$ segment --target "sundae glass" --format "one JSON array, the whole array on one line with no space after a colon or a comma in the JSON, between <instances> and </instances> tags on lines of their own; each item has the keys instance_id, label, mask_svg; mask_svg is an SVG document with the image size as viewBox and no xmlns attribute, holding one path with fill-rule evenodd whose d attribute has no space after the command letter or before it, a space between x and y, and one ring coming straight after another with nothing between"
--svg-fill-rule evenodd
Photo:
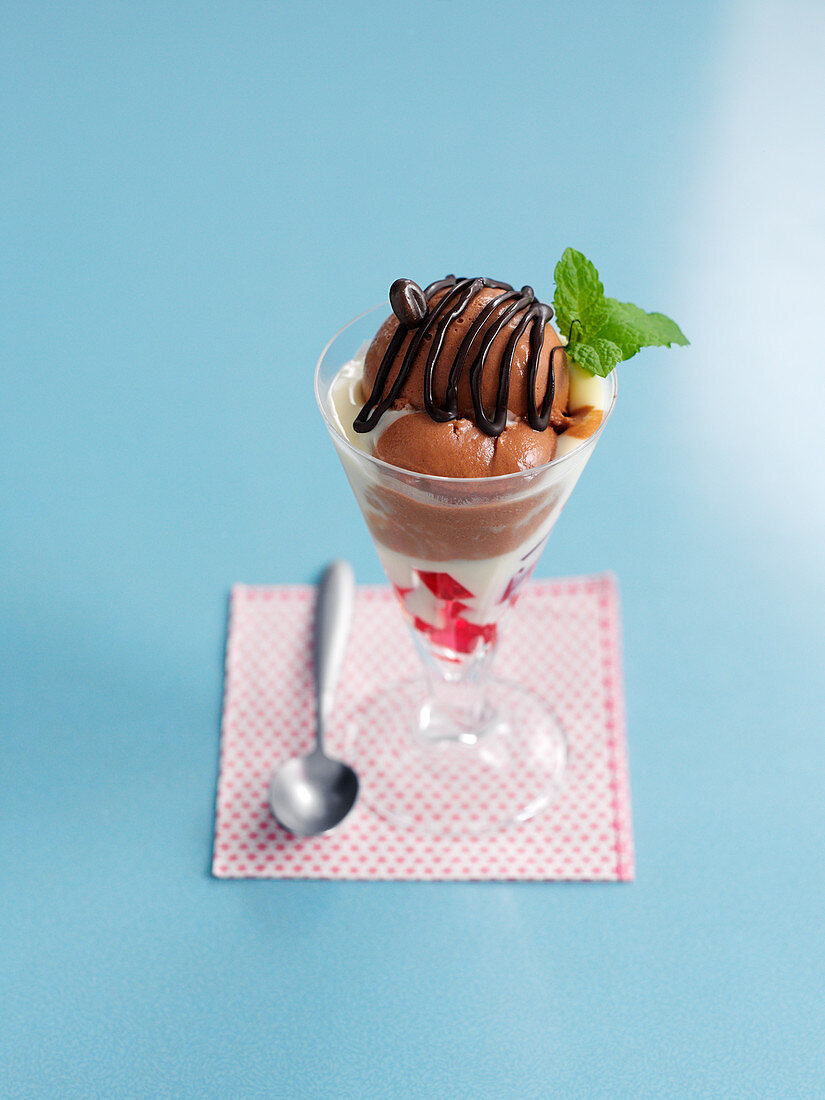
<instances>
[{"instance_id":1,"label":"sundae glass","mask_svg":"<svg viewBox=\"0 0 825 1100\"><path fill-rule=\"evenodd\" d=\"M463 835L483 832L532 818L551 803L563 784L567 750L564 730L541 694L527 686L497 678L492 671L502 621L517 600L612 411L616 394L615 373L597 380L601 402L595 422L544 463L490 476L448 476L386 460L370 441L362 408L360 433L351 426L370 389L362 384L365 356L383 316L380 306L349 323L323 350L314 379L318 405L423 664L419 676L389 685L345 716L346 755L361 777L363 797L373 810L392 823L419 831ZM500 339L515 342L527 331L516 323L535 300L529 287L520 291L487 281L485 285L522 306ZM421 323L414 310L424 291L409 283L398 292L410 301L393 306L401 329ZM468 422L431 409L440 397L426 405L433 423L460 425ZM524 618L517 629L539 635L553 625ZM390 427L405 413L399 398L382 413ZM507 425L540 435L501 404ZM427 290L434 311L445 292L440 283ZM543 328L553 311L542 305L536 321ZM548 444L557 447L553 426L546 428ZM449 399L449 386L442 378L440 396ZM533 400L531 413L550 415ZM464 319L469 328L473 311L465 309ZM462 324L455 308L450 324Z\"/></svg>"}]
</instances>

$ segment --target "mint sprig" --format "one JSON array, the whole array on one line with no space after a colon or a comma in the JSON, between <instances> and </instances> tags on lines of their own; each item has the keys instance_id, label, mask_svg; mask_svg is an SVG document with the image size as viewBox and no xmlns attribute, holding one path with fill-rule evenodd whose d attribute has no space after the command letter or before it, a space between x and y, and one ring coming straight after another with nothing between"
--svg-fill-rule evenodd
<instances>
[{"instance_id":1,"label":"mint sprig","mask_svg":"<svg viewBox=\"0 0 825 1100\"><path fill-rule=\"evenodd\" d=\"M555 270L556 289L554 299L554 309L561 333L569 338L565 354L590 374L606 377L619 362L629 359L645 346L687 346L689 342L677 324L662 313L648 313L633 304L606 297L596 268L583 254L567 247Z\"/></svg>"}]
</instances>

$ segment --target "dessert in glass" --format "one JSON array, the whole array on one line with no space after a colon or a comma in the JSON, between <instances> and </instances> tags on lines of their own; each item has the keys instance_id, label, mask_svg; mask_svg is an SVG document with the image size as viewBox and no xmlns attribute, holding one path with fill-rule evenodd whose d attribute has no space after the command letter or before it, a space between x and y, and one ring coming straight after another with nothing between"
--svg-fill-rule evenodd
<instances>
[{"instance_id":1,"label":"dessert in glass","mask_svg":"<svg viewBox=\"0 0 825 1100\"><path fill-rule=\"evenodd\" d=\"M422 675L390 685L345 716L346 756L360 774L364 800L381 816L399 826L447 834L472 834L527 820L552 803L563 782L567 751L564 731L546 700L529 686L500 680L491 673L502 619L515 604L615 405L615 373L601 377L574 363L551 321L554 310L537 299L531 287L516 288L491 279L449 277L422 289L410 280L396 280L389 295L393 312L384 320L380 307L355 319L328 343L316 368L315 389L320 410L421 658ZM523 621L518 628L542 632L553 624Z\"/></svg>"}]
</instances>

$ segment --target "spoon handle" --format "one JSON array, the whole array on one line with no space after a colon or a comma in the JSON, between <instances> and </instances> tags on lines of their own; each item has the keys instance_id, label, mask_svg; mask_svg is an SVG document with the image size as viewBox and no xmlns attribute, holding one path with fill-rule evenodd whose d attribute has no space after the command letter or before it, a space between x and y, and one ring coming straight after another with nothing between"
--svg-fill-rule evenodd
<instances>
[{"instance_id":1,"label":"spoon handle","mask_svg":"<svg viewBox=\"0 0 825 1100\"><path fill-rule=\"evenodd\" d=\"M338 560L331 563L326 570L321 581L317 600L315 622L315 663L317 702L317 745L323 752L323 739L343 661L351 626L355 591L354 573L348 561Z\"/></svg>"}]
</instances>

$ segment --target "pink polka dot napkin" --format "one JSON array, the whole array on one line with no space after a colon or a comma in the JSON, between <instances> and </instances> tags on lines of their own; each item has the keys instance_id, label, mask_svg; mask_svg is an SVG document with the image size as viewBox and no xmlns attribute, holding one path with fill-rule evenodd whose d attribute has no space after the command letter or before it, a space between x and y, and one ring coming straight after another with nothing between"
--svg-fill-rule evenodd
<instances>
[{"instance_id":1,"label":"pink polka dot napkin","mask_svg":"<svg viewBox=\"0 0 825 1100\"><path fill-rule=\"evenodd\" d=\"M361 802L337 832L321 838L297 839L275 824L266 802L269 775L280 762L308 750L314 737L314 705L311 654L314 589L302 586L252 587L238 584L232 589L212 874L220 878L287 878L424 880L633 880L634 868L621 667L618 597L615 578L606 575L529 584L503 626L494 671L501 677L527 682L551 704L569 737L569 758L563 795L542 814L518 826L470 839L419 834L387 824ZM394 596L386 587L363 587L358 590L352 635L336 701L342 712L391 681L418 674L417 658ZM328 737L328 750L344 757L333 721Z\"/></svg>"}]
</instances>

